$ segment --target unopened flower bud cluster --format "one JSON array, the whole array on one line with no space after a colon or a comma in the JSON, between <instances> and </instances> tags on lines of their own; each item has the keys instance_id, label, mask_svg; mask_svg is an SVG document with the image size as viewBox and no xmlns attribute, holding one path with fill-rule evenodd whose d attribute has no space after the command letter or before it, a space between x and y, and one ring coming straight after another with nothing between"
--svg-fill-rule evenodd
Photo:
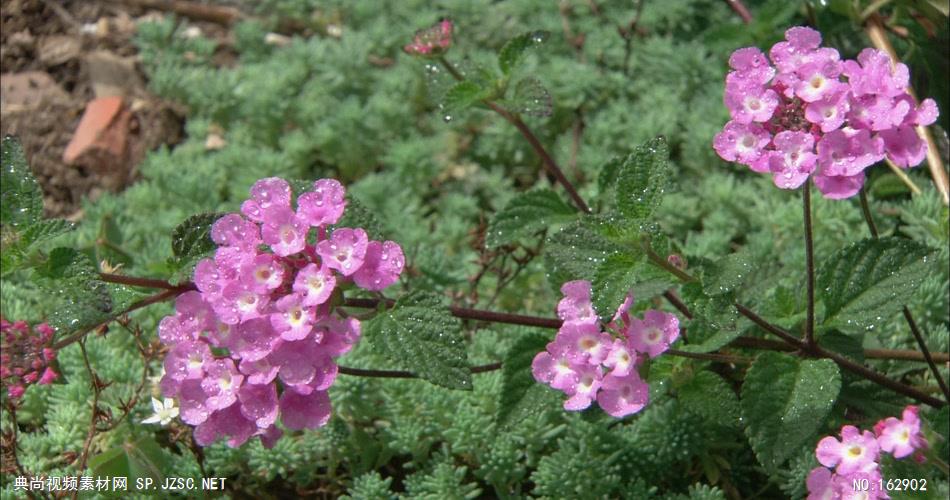
<instances>
[{"instance_id":1,"label":"unopened flower bud cluster","mask_svg":"<svg viewBox=\"0 0 950 500\"><path fill-rule=\"evenodd\" d=\"M13 399L21 398L28 386L34 384L47 385L57 379L58 375L50 365L56 360L56 351L51 347L54 331L46 322L31 327L26 321L16 321L12 323L0 317L0 379L7 388L8 396Z\"/></svg>"}]
</instances>

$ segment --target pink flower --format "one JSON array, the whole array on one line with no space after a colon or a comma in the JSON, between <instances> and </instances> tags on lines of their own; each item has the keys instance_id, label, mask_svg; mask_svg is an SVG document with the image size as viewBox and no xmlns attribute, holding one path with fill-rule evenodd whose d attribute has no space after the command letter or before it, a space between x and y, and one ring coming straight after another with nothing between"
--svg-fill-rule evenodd
<instances>
[{"instance_id":1,"label":"pink flower","mask_svg":"<svg viewBox=\"0 0 950 500\"><path fill-rule=\"evenodd\" d=\"M403 50L410 55L418 55L422 56L437 55L444 53L450 46L452 41L453 24L450 20L444 19L437 24L426 29L417 31L414 37L413 42L404 46Z\"/></svg>"},{"instance_id":2,"label":"pink flower","mask_svg":"<svg viewBox=\"0 0 950 500\"><path fill-rule=\"evenodd\" d=\"M655 310L649 310L645 312L643 320L633 319L629 331L630 344L639 352L648 354L650 358L654 358L668 349L670 344L679 337L679 321L674 315Z\"/></svg>"},{"instance_id":3,"label":"pink flower","mask_svg":"<svg viewBox=\"0 0 950 500\"><path fill-rule=\"evenodd\" d=\"M573 361L580 363L586 363L597 365L604 361L611 349L611 337L601 331L597 324L586 323L578 324L569 323L563 325L559 332L557 342L565 346L567 353Z\"/></svg>"},{"instance_id":4,"label":"pink flower","mask_svg":"<svg viewBox=\"0 0 950 500\"><path fill-rule=\"evenodd\" d=\"M350 276L356 272L363 263L367 251L368 241L365 231L361 229L340 228L333 231L329 240L320 241L317 245L317 254L324 259L324 263L330 268L338 271L345 276Z\"/></svg>"},{"instance_id":5,"label":"pink flower","mask_svg":"<svg viewBox=\"0 0 950 500\"><path fill-rule=\"evenodd\" d=\"M936 105L930 98L917 107L906 90L909 78L906 66L892 63L886 53L872 49L863 50L856 61L841 61L837 50L820 47L821 35L811 28L795 27L786 32L786 40L775 44L770 51L771 62L756 48L745 48L735 51L730 59L731 70L726 78L724 101L732 118L714 138L713 147L722 159L747 165L755 172L771 172L776 186L786 189L798 188L810 178L826 198L839 199L850 197L859 191L865 180L864 170L887 157L902 167L916 166L923 161L927 147L913 126L933 123L937 115Z\"/></svg>"},{"instance_id":6,"label":"pink flower","mask_svg":"<svg viewBox=\"0 0 950 500\"><path fill-rule=\"evenodd\" d=\"M279 177L259 180L251 189L251 198L241 205L243 216L231 213L214 222L211 238L220 245L212 259L204 259L197 264L193 278L198 291L188 291L177 298L174 313L159 323L159 339L169 347L164 363L166 373L159 385L165 396L179 399L182 421L195 427L195 441L204 446L223 436L230 446L239 446L252 436L260 436L265 447L273 446L282 433L274 425L279 417L291 429L324 426L331 412L327 393L339 371L334 359L351 350L361 335L360 320L343 315L329 299L340 281L352 276L356 286L376 291L398 280L405 263L402 249L395 242L370 242L363 228L338 228L325 240L329 225L337 223L345 210L345 190L339 182L329 179L316 180L311 191L301 193L293 210L291 186ZM51 370L27 374L27 380L50 381L56 374ZM311 228L316 228L317 243L307 241ZM4 351L3 376L9 372ZM12 394L22 394L21 388L11 388Z\"/></svg>"},{"instance_id":7,"label":"pink flower","mask_svg":"<svg viewBox=\"0 0 950 500\"><path fill-rule=\"evenodd\" d=\"M769 166L774 175L774 181L777 186L788 188L796 188L805 182L814 170L818 157L812 152L814 140L811 135L803 132L784 131L776 135L773 141L777 151L770 156Z\"/></svg>"},{"instance_id":8,"label":"pink flower","mask_svg":"<svg viewBox=\"0 0 950 500\"><path fill-rule=\"evenodd\" d=\"M879 446L873 434L868 431L862 432L854 426L846 425L841 429L841 441L831 436L825 437L819 443L816 450L816 454L819 462L826 467L835 467L838 474L846 475L859 471L865 471L876 467L879 453Z\"/></svg>"},{"instance_id":9,"label":"pink flower","mask_svg":"<svg viewBox=\"0 0 950 500\"><path fill-rule=\"evenodd\" d=\"M600 392L597 396L598 405L608 414L617 418L621 418L627 415L639 412L649 401L649 386L641 380L635 371L622 376L610 374L603 379Z\"/></svg>"},{"instance_id":10,"label":"pink flower","mask_svg":"<svg viewBox=\"0 0 950 500\"><path fill-rule=\"evenodd\" d=\"M564 348L559 349L557 344L552 343L548 345L548 349L537 354L532 363L532 373L535 379L540 382L548 385L555 389L567 391L576 385L578 380L578 374L574 371L572 362Z\"/></svg>"},{"instance_id":11,"label":"pink flower","mask_svg":"<svg viewBox=\"0 0 950 500\"><path fill-rule=\"evenodd\" d=\"M322 304L328 300L332 293L336 284L336 280L331 271L327 266L319 267L311 262L299 271L293 285L293 291L304 295L302 304L306 306L314 306Z\"/></svg>"},{"instance_id":12,"label":"pink flower","mask_svg":"<svg viewBox=\"0 0 950 500\"><path fill-rule=\"evenodd\" d=\"M806 481L807 490L809 494L806 500L831 500L838 499L839 497L832 479L832 472L828 469L824 467L817 467L810 472Z\"/></svg>"},{"instance_id":13,"label":"pink flower","mask_svg":"<svg viewBox=\"0 0 950 500\"><path fill-rule=\"evenodd\" d=\"M362 288L375 291L383 289L396 282L405 265L405 258L399 245L391 241L382 242L370 241L367 246L364 260L362 265L353 275L354 282Z\"/></svg>"},{"instance_id":14,"label":"pink flower","mask_svg":"<svg viewBox=\"0 0 950 500\"><path fill-rule=\"evenodd\" d=\"M11 323L0 317L0 382L7 387L8 396L12 399L18 399L24 394L27 387L32 384L47 385L59 378L57 372L49 365L56 360L57 353L51 346L55 331L47 324L43 322L32 327L23 320Z\"/></svg>"},{"instance_id":15,"label":"pink flower","mask_svg":"<svg viewBox=\"0 0 950 500\"><path fill-rule=\"evenodd\" d=\"M891 454L898 459L904 458L910 455L916 450L928 447L921 433L920 426L920 420L917 414L918 408L912 405L904 409L901 421L893 416L879 422L874 429L881 450Z\"/></svg>"},{"instance_id":16,"label":"pink flower","mask_svg":"<svg viewBox=\"0 0 950 500\"><path fill-rule=\"evenodd\" d=\"M314 182L314 191L303 193L298 199L298 216L312 226L317 227L336 224L342 215L346 206L345 189L339 182L333 179L322 179Z\"/></svg>"},{"instance_id":17,"label":"pink flower","mask_svg":"<svg viewBox=\"0 0 950 500\"><path fill-rule=\"evenodd\" d=\"M591 300L591 285L589 281L582 280L564 283L561 288L564 298L557 304L557 312L559 317L566 323L596 323L597 319Z\"/></svg>"},{"instance_id":18,"label":"pink flower","mask_svg":"<svg viewBox=\"0 0 950 500\"><path fill-rule=\"evenodd\" d=\"M579 411L588 408L593 400L596 398L601 385L603 376L600 368L587 364L574 364L574 370L577 375L577 380L573 387L569 389L568 393L570 396L564 403L565 410L572 411Z\"/></svg>"}]
</instances>

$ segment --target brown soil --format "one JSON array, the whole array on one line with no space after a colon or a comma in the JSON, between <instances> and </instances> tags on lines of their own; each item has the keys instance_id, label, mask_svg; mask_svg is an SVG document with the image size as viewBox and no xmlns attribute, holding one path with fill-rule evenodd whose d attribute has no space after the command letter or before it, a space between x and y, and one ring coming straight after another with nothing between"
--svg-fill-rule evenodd
<instances>
[{"instance_id":1,"label":"brown soil","mask_svg":"<svg viewBox=\"0 0 950 500\"><path fill-rule=\"evenodd\" d=\"M136 51L133 41L136 19L147 14L113 2L44 0L3 0L0 12L0 70L4 75L0 133L19 135L31 166L44 191L46 213L52 216L77 215L83 197L95 198L105 190L118 191L135 180L138 166L147 151L164 144L175 144L182 139L183 111L149 94L145 86L147 79L135 62ZM96 85L103 85L90 77L89 54L94 52L109 58L129 58L133 74L121 75L127 83L122 91L133 115L128 132L128 153L119 161L91 166L65 165L62 157L88 102L96 97ZM43 81L50 81L42 73L48 74L53 83L44 86ZM20 91L13 90L12 81L18 82Z\"/></svg>"}]
</instances>

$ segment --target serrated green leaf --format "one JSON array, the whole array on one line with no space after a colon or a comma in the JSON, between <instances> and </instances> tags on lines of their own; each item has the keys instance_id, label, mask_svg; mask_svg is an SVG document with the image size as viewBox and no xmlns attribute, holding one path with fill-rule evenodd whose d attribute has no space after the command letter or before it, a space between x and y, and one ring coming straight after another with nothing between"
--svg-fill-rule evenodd
<instances>
[{"instance_id":1,"label":"serrated green leaf","mask_svg":"<svg viewBox=\"0 0 950 500\"><path fill-rule=\"evenodd\" d=\"M539 117L546 117L551 115L553 108L553 101L551 95L537 77L529 76L517 82L512 97L507 103L510 109L519 113Z\"/></svg>"},{"instance_id":2,"label":"serrated green leaf","mask_svg":"<svg viewBox=\"0 0 950 500\"><path fill-rule=\"evenodd\" d=\"M382 312L364 324L363 329L374 348L395 363L418 374L421 378L438 385L452 389L471 390L472 384L465 346L461 334L461 323L443 304L439 296L426 292L414 292L397 301L393 308Z\"/></svg>"},{"instance_id":3,"label":"serrated green leaf","mask_svg":"<svg viewBox=\"0 0 950 500\"><path fill-rule=\"evenodd\" d=\"M0 148L0 162L2 169L0 176L0 224L19 228L30 225L40 220L43 208L42 192L30 169L18 138L8 135L3 138Z\"/></svg>"},{"instance_id":4,"label":"serrated green leaf","mask_svg":"<svg viewBox=\"0 0 950 500\"><path fill-rule=\"evenodd\" d=\"M362 228L368 232L370 238L375 239L383 239L383 234L382 227L374 213L355 197L347 193L346 196L346 207L344 213L336 225L331 226L331 235L333 229L342 227L355 228Z\"/></svg>"},{"instance_id":5,"label":"serrated green leaf","mask_svg":"<svg viewBox=\"0 0 950 500\"><path fill-rule=\"evenodd\" d=\"M539 333L531 333L518 339L509 350L503 362L502 369L502 386L496 420L497 424L502 427L521 420L528 415L535 413L545 408L548 399L534 394L536 387L545 390L533 377L531 367L534 357L546 348L546 344L550 341L549 337Z\"/></svg>"},{"instance_id":6,"label":"serrated green leaf","mask_svg":"<svg viewBox=\"0 0 950 500\"><path fill-rule=\"evenodd\" d=\"M716 374L708 371L700 371L690 380L678 388L678 399L687 409L720 425L735 428L738 424L738 418L740 413L738 397L726 381Z\"/></svg>"},{"instance_id":7,"label":"serrated green leaf","mask_svg":"<svg viewBox=\"0 0 950 500\"><path fill-rule=\"evenodd\" d=\"M27 227L22 236L21 241L29 245L35 245L75 229L75 224L71 222L61 219L47 219L41 220L34 224Z\"/></svg>"},{"instance_id":8,"label":"serrated green leaf","mask_svg":"<svg viewBox=\"0 0 950 500\"><path fill-rule=\"evenodd\" d=\"M177 226L172 233L172 252L181 263L204 255L214 250L216 244L211 238L211 229L215 221L222 217L226 213L204 213L191 216Z\"/></svg>"},{"instance_id":9,"label":"serrated green leaf","mask_svg":"<svg viewBox=\"0 0 950 500\"><path fill-rule=\"evenodd\" d=\"M514 242L523 237L529 236L541 230L559 224L571 221L576 215L576 210L565 202L554 191L547 189L539 189L520 194L512 199L502 210L495 215L489 226L485 241L489 247L494 248Z\"/></svg>"},{"instance_id":10,"label":"serrated green leaf","mask_svg":"<svg viewBox=\"0 0 950 500\"><path fill-rule=\"evenodd\" d=\"M747 426L745 430L751 445L760 463L770 470L775 470L791 456L799 447L815 437L815 433L823 426L824 420L839 395L841 384L839 369L833 361L825 359L813 360L802 360L794 356L775 352L760 354L748 371L741 392L741 402L742 416Z\"/></svg>"},{"instance_id":11,"label":"serrated green leaf","mask_svg":"<svg viewBox=\"0 0 950 500\"><path fill-rule=\"evenodd\" d=\"M743 283L752 271L752 266L747 257L744 253L734 253L721 258L709 266L703 276L703 289L706 294L712 296L716 296L726 294L732 292Z\"/></svg>"},{"instance_id":12,"label":"serrated green leaf","mask_svg":"<svg viewBox=\"0 0 950 500\"><path fill-rule=\"evenodd\" d=\"M629 253L621 253L608 256L598 267L592 279L592 300L595 310L602 319L609 322L637 280L638 275L643 266L643 257Z\"/></svg>"},{"instance_id":13,"label":"serrated green leaf","mask_svg":"<svg viewBox=\"0 0 950 500\"><path fill-rule=\"evenodd\" d=\"M598 192L601 196L605 196L615 185L618 173L626 158L622 157L614 157L603 164L600 168L598 176Z\"/></svg>"},{"instance_id":14,"label":"serrated green leaf","mask_svg":"<svg viewBox=\"0 0 950 500\"><path fill-rule=\"evenodd\" d=\"M510 74L517 66L527 50L538 47L546 41L549 35L548 31L534 31L522 34L508 41L501 49L498 56L498 63L500 68L505 75Z\"/></svg>"},{"instance_id":15,"label":"serrated green leaf","mask_svg":"<svg viewBox=\"0 0 950 500\"><path fill-rule=\"evenodd\" d=\"M734 307L731 294L712 296L705 294L701 284L694 282L682 286L682 299L689 307L693 315L692 319L688 320L685 325L691 343L682 345L680 349L688 352L701 353L716 351L738 337L741 333L736 324L738 315Z\"/></svg>"},{"instance_id":16,"label":"serrated green leaf","mask_svg":"<svg viewBox=\"0 0 950 500\"><path fill-rule=\"evenodd\" d=\"M669 152L665 139L658 137L639 146L621 164L617 175L616 202L621 214L630 219L639 220L647 219L661 202L668 177L668 168Z\"/></svg>"},{"instance_id":17,"label":"serrated green leaf","mask_svg":"<svg viewBox=\"0 0 950 500\"><path fill-rule=\"evenodd\" d=\"M471 107L477 104L483 99L487 97L490 91L485 89L474 82L469 80L464 80L453 85L446 93L442 102L444 112L457 112Z\"/></svg>"},{"instance_id":18,"label":"serrated green leaf","mask_svg":"<svg viewBox=\"0 0 950 500\"><path fill-rule=\"evenodd\" d=\"M886 321L901 308L905 300L928 274L927 258L932 250L911 240L890 237L886 238L862 240L840 250L830 257L817 274L817 287L825 305L824 328L834 327L849 332L864 330Z\"/></svg>"},{"instance_id":19,"label":"serrated green leaf","mask_svg":"<svg viewBox=\"0 0 950 500\"><path fill-rule=\"evenodd\" d=\"M112 297L108 286L98 278L97 268L89 256L71 248L60 247L53 250L44 264L35 268L39 284L48 291L51 298L59 305L47 320L55 329L70 331L95 325L109 318L114 309Z\"/></svg>"},{"instance_id":20,"label":"serrated green leaf","mask_svg":"<svg viewBox=\"0 0 950 500\"><path fill-rule=\"evenodd\" d=\"M550 284L557 290L565 282L580 279L589 279L595 275L597 268L611 255L622 252L622 247L606 239L597 229L596 223L588 216L564 227L558 232L548 237L545 246L545 261Z\"/></svg>"}]
</instances>

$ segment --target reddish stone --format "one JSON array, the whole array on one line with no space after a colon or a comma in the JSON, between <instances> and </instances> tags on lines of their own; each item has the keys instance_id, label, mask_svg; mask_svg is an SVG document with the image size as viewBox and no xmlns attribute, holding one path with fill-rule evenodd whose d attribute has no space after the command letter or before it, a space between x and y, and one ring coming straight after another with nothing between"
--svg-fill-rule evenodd
<instances>
[{"instance_id":1,"label":"reddish stone","mask_svg":"<svg viewBox=\"0 0 950 500\"><path fill-rule=\"evenodd\" d=\"M63 161L68 164L74 164L88 152L103 153L117 160L123 158L126 153L131 113L124 105L123 98L119 96L109 96L95 99L89 102L73 136L63 155Z\"/></svg>"}]
</instances>

